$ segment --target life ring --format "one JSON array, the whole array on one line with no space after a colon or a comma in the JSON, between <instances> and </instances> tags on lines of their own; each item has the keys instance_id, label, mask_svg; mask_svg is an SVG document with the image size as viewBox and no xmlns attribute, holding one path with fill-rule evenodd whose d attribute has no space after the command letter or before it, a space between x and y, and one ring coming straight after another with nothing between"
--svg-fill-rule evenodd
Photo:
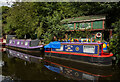
<instances>
[{"instance_id":1,"label":"life ring","mask_svg":"<svg viewBox=\"0 0 120 82\"><path fill-rule=\"evenodd\" d=\"M101 33L97 33L96 36L97 37L102 37L102 34Z\"/></svg>"}]
</instances>

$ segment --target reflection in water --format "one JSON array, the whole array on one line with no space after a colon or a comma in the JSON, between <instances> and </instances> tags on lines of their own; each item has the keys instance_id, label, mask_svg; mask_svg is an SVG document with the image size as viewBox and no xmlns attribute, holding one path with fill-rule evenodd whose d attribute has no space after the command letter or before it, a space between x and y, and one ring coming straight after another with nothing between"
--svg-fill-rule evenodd
<instances>
[{"instance_id":1,"label":"reflection in water","mask_svg":"<svg viewBox=\"0 0 120 82\"><path fill-rule=\"evenodd\" d=\"M88 68L83 68L85 67L81 65L83 64L73 64L72 62L59 60L55 59L49 59L41 57L38 57L27 54L13 50L7 49L7 55L5 52L3 55L3 62L4 60L3 69L3 76L8 76L11 78L9 79L18 80L73 80L71 81L77 80L81 80L94 81L92 82L103 80L111 80L115 77L111 76L115 73L113 71L113 74L111 69L110 71L105 69L104 70L96 69L91 68L91 70L88 66Z\"/></svg>"},{"instance_id":2,"label":"reflection in water","mask_svg":"<svg viewBox=\"0 0 120 82\"><path fill-rule=\"evenodd\" d=\"M64 77L64 76L57 74L56 73L49 70L45 67L44 66L42 62L42 58L41 57L37 57L26 54L19 52L11 50L8 50L7 48L7 53L9 54L5 54L4 52L3 57L3 61L5 62L3 66L3 70L2 68L3 73L1 73L5 76L10 76L12 79L17 80L71 80L69 79ZM18 54L20 55L15 55L15 53ZM22 55L24 56L21 56ZM28 57L25 57L26 56Z\"/></svg>"},{"instance_id":3,"label":"reflection in water","mask_svg":"<svg viewBox=\"0 0 120 82\"><path fill-rule=\"evenodd\" d=\"M95 81L99 80L99 78L104 77L109 77L113 75L101 75L93 74L85 71L81 71L83 70L73 68L66 66L53 62L47 60L46 59L44 63L46 64L44 66L48 68L50 70L58 73L66 77L71 78L75 80L89 80L94 82Z\"/></svg>"},{"instance_id":4,"label":"reflection in water","mask_svg":"<svg viewBox=\"0 0 120 82\"><path fill-rule=\"evenodd\" d=\"M8 57L16 57L22 59L26 61L33 62L40 63L40 62L43 58L42 57L38 57L26 54L26 53L19 52L14 50L7 49L7 51L6 51L8 55Z\"/></svg>"}]
</instances>

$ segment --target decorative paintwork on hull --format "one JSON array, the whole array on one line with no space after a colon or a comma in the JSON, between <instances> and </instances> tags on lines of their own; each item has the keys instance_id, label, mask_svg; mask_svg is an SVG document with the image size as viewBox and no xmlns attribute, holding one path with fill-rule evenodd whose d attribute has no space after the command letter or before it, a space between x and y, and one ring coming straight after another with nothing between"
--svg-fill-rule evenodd
<instances>
[{"instance_id":1,"label":"decorative paintwork on hull","mask_svg":"<svg viewBox=\"0 0 120 82\"><path fill-rule=\"evenodd\" d=\"M52 48L52 51L60 51L64 52L77 53L82 54L80 53L84 54L82 53L86 54L90 54L93 55L91 54L98 55L99 55L99 45L61 45L61 48L59 49Z\"/></svg>"},{"instance_id":2,"label":"decorative paintwork on hull","mask_svg":"<svg viewBox=\"0 0 120 82\"><path fill-rule=\"evenodd\" d=\"M61 43L61 47L60 48L51 48L48 46L49 48L46 47L45 50L45 56L55 57L57 58L61 58L66 60L70 60L78 62L82 62L91 64L95 64L99 66L102 65L107 65L105 66L112 65L112 58L113 54L111 53L104 53L103 50L103 43L85 43L73 42L75 43L71 42L73 43L69 42L59 42ZM49 45L52 46L52 45L53 44ZM55 45L53 46L55 47Z\"/></svg>"}]
</instances>

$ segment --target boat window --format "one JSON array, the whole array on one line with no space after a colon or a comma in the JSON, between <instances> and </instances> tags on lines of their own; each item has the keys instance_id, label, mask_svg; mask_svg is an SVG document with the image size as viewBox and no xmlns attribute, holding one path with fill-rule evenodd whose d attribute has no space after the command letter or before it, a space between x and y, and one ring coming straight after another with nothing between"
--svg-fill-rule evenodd
<instances>
[{"instance_id":1,"label":"boat window","mask_svg":"<svg viewBox=\"0 0 120 82\"><path fill-rule=\"evenodd\" d=\"M10 45L12 42L12 40L10 40Z\"/></svg>"},{"instance_id":2,"label":"boat window","mask_svg":"<svg viewBox=\"0 0 120 82\"><path fill-rule=\"evenodd\" d=\"M19 42L18 40L17 44L21 43Z\"/></svg>"},{"instance_id":3,"label":"boat window","mask_svg":"<svg viewBox=\"0 0 120 82\"><path fill-rule=\"evenodd\" d=\"M13 44L15 44L15 41L13 41Z\"/></svg>"},{"instance_id":4,"label":"boat window","mask_svg":"<svg viewBox=\"0 0 120 82\"><path fill-rule=\"evenodd\" d=\"M34 40L30 41L29 45L32 47L34 46L38 46L40 41L41 40Z\"/></svg>"},{"instance_id":5,"label":"boat window","mask_svg":"<svg viewBox=\"0 0 120 82\"><path fill-rule=\"evenodd\" d=\"M23 45L23 42L21 42L21 45Z\"/></svg>"},{"instance_id":6,"label":"boat window","mask_svg":"<svg viewBox=\"0 0 120 82\"><path fill-rule=\"evenodd\" d=\"M25 42L25 45L28 45L28 42Z\"/></svg>"}]
</instances>

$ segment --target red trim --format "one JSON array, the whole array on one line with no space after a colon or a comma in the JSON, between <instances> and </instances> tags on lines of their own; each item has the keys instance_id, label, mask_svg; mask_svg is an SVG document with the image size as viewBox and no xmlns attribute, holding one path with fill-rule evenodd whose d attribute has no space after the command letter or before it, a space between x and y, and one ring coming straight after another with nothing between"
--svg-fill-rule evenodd
<instances>
[{"instance_id":1,"label":"red trim","mask_svg":"<svg viewBox=\"0 0 120 82\"><path fill-rule=\"evenodd\" d=\"M106 30L104 29L93 29L90 31L95 31L102 30Z\"/></svg>"},{"instance_id":2,"label":"red trim","mask_svg":"<svg viewBox=\"0 0 120 82\"><path fill-rule=\"evenodd\" d=\"M81 72L95 76L106 77L111 76L113 75L102 76L104 75L97 75L90 73L80 70L66 66L59 64L46 60L43 60L52 64L58 65L64 67L75 70Z\"/></svg>"},{"instance_id":3,"label":"red trim","mask_svg":"<svg viewBox=\"0 0 120 82\"><path fill-rule=\"evenodd\" d=\"M102 49L101 53L103 53L103 43L101 46L101 51Z\"/></svg>"},{"instance_id":4,"label":"red trim","mask_svg":"<svg viewBox=\"0 0 120 82\"><path fill-rule=\"evenodd\" d=\"M69 52L71 53L67 52L62 52L50 51L44 51L50 53L65 54L76 55L83 56L96 57L110 57L114 55L112 54L106 53L102 53L102 55L101 56L91 55L85 54L73 53Z\"/></svg>"}]
</instances>

